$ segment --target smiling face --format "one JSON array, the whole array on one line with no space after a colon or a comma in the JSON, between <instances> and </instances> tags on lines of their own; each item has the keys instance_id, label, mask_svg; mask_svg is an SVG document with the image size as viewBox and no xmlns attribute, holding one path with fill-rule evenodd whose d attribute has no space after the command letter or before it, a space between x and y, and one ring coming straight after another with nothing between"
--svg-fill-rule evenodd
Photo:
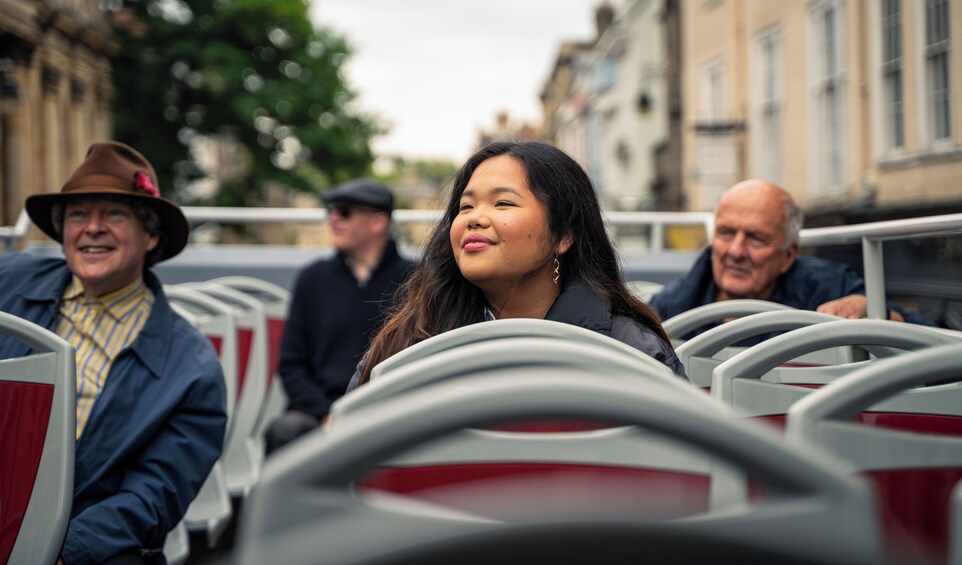
<instances>
[{"instance_id":1,"label":"smiling face","mask_svg":"<svg viewBox=\"0 0 962 565\"><path fill-rule=\"evenodd\" d=\"M712 241L712 265L714 280L719 289L717 300L736 299L769 299L778 276L789 269L797 256L798 247L796 243L786 246L786 193L773 185L760 181L746 181L728 190L720 201L716 211L714 235Z\"/></svg>"},{"instance_id":2,"label":"smiling face","mask_svg":"<svg viewBox=\"0 0 962 565\"><path fill-rule=\"evenodd\" d=\"M143 270L146 253L154 249L158 242L158 236L149 234L128 204L108 200L91 199L68 201L64 207L63 232L63 250L70 271L82 281L87 296L100 296L120 289L134 282Z\"/></svg>"},{"instance_id":3,"label":"smiling face","mask_svg":"<svg viewBox=\"0 0 962 565\"><path fill-rule=\"evenodd\" d=\"M544 204L530 190L523 165L514 157L503 155L483 161L474 171L461 197L458 215L453 220L450 231L450 240L456 261L463 276L489 297L531 284L556 286L553 281L553 259L570 247L571 239L567 237L556 243L549 230L547 211Z\"/></svg>"}]
</instances>

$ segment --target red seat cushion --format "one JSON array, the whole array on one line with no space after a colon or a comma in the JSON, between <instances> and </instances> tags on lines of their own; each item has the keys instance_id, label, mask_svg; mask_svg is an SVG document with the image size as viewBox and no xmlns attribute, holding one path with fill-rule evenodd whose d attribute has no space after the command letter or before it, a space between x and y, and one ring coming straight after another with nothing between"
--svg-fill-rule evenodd
<instances>
[{"instance_id":1,"label":"red seat cushion","mask_svg":"<svg viewBox=\"0 0 962 565\"><path fill-rule=\"evenodd\" d=\"M237 351L238 361L238 380L237 399L239 400L243 391L246 379L252 346L253 335L253 331L249 329L237 329L238 347Z\"/></svg>"},{"instance_id":2,"label":"red seat cushion","mask_svg":"<svg viewBox=\"0 0 962 565\"><path fill-rule=\"evenodd\" d=\"M707 511L709 502L709 476L701 474L641 468L599 465L531 462L494 462L490 463L448 464L379 469L357 485L362 492L376 490L409 495L421 500L467 511L506 517L532 511L546 512L549 505L568 510L585 508L618 509L636 513L656 513L662 516L690 515Z\"/></svg>"},{"instance_id":3,"label":"red seat cushion","mask_svg":"<svg viewBox=\"0 0 962 565\"><path fill-rule=\"evenodd\" d=\"M39 467L51 411L54 389L53 385L21 382L0 381L0 563L7 563L15 542L31 496Z\"/></svg>"},{"instance_id":4,"label":"red seat cushion","mask_svg":"<svg viewBox=\"0 0 962 565\"><path fill-rule=\"evenodd\" d=\"M220 357L222 350L222 344L223 340L221 336L214 336L208 335L207 337L212 344L218 357Z\"/></svg>"},{"instance_id":5,"label":"red seat cushion","mask_svg":"<svg viewBox=\"0 0 962 565\"><path fill-rule=\"evenodd\" d=\"M953 488L962 478L962 468L933 468L929 469L907 469L871 471L864 474L872 481L879 503L886 544L891 551L918 559L918 563L945 563L948 550L950 507L949 502Z\"/></svg>"}]
</instances>

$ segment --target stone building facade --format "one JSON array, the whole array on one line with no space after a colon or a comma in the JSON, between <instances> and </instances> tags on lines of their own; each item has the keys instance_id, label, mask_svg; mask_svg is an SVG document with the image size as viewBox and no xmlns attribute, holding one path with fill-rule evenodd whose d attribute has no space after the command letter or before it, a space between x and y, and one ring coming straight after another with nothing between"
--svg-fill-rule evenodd
<instances>
[{"instance_id":1,"label":"stone building facade","mask_svg":"<svg viewBox=\"0 0 962 565\"><path fill-rule=\"evenodd\" d=\"M813 223L829 224L887 218L935 210L954 211L962 205L962 95L962 56L962 0L785 0L777 3L746 0L685 0L682 5L684 109L684 166L690 209L711 210L719 191L743 177L764 177L784 185L798 200Z\"/></svg>"},{"instance_id":2,"label":"stone building facade","mask_svg":"<svg viewBox=\"0 0 962 565\"><path fill-rule=\"evenodd\" d=\"M98 0L0 0L0 225L14 225L22 209L25 198L30 194L59 191L62 182L80 161L90 143L110 137L112 84L110 56L119 48L110 38L109 30Z\"/></svg>"}]
</instances>

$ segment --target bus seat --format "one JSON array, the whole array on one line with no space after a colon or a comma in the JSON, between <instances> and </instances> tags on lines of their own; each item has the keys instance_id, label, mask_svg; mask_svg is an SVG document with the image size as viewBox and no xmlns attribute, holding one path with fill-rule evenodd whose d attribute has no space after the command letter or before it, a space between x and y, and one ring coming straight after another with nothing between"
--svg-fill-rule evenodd
<instances>
[{"instance_id":1,"label":"bus seat","mask_svg":"<svg viewBox=\"0 0 962 565\"><path fill-rule=\"evenodd\" d=\"M699 388L711 389L711 374L714 368L747 348L736 348L732 346L746 338L778 331L787 331L819 323L842 319L836 316L796 309L777 309L777 310L751 314L707 331L683 343L676 348L676 353L684 366L692 383ZM850 348L842 348L849 356L837 355L833 360L826 357L818 359L820 365L851 363ZM814 364L810 354L794 360L795 363Z\"/></svg>"},{"instance_id":2,"label":"bus seat","mask_svg":"<svg viewBox=\"0 0 962 565\"><path fill-rule=\"evenodd\" d=\"M163 548L163 553L168 565L182 565L186 562L190 555L190 542L187 528L183 519L167 534Z\"/></svg>"},{"instance_id":3,"label":"bus seat","mask_svg":"<svg viewBox=\"0 0 962 565\"><path fill-rule=\"evenodd\" d=\"M889 550L923 563L962 563L962 483L962 352L957 342L924 349L874 363L818 390L800 400L788 410L786 436L801 447L816 445L831 452L874 483Z\"/></svg>"},{"instance_id":4,"label":"bus seat","mask_svg":"<svg viewBox=\"0 0 962 565\"><path fill-rule=\"evenodd\" d=\"M241 373L246 375L242 393L245 398L239 399L239 403L243 403L244 410L239 412L238 417L242 419L238 424L239 428L244 430L249 457L256 467L262 466L264 454L263 436L257 433L258 425L266 408L266 401L270 391L268 387L270 370L269 347L270 340L266 310L263 302L245 293L218 283L208 282L206 283L187 283L191 288L195 288L236 308L235 318L239 334Z\"/></svg>"},{"instance_id":5,"label":"bus seat","mask_svg":"<svg viewBox=\"0 0 962 565\"><path fill-rule=\"evenodd\" d=\"M576 367L534 365L480 371L389 398L336 423L328 432L312 433L267 462L262 480L251 496L238 538L237 556L242 565L267 562L280 564L310 562L323 552L325 563L388 562L425 548L439 547L485 532L508 531L534 524L563 524L582 519L614 533L621 525L631 528L658 525L679 534L711 533L739 543L759 546L804 560L833 563L873 563L879 561L877 525L865 517L875 515L868 485L851 477L837 463L817 453L810 455L788 448L782 441L719 410L705 410L704 405L653 379L641 379L613 371L587 371ZM356 482L382 463L435 443L439 438L492 424L542 418L607 421L651 431L725 460L783 494L754 507L701 513L694 519L668 520L618 505L608 512L601 506L559 509L547 506L551 515L538 514L539 504L530 504L532 514L517 521L492 519L487 516L387 494L376 496L355 492ZM634 548L635 559L645 554L641 541Z\"/></svg>"},{"instance_id":6,"label":"bus seat","mask_svg":"<svg viewBox=\"0 0 962 565\"><path fill-rule=\"evenodd\" d=\"M22 357L0 360L0 563L51 564L56 562L66 533L72 503L75 437L75 360L73 348L54 333L13 315L0 312L0 333L24 343L32 350L32 354Z\"/></svg>"},{"instance_id":7,"label":"bus seat","mask_svg":"<svg viewBox=\"0 0 962 565\"><path fill-rule=\"evenodd\" d=\"M673 316L663 321L663 327L675 346L679 346L684 342L683 336L699 328L711 323L729 318L779 310L790 310L794 308L773 302L760 300L737 299L717 302L700 306Z\"/></svg>"},{"instance_id":8,"label":"bus seat","mask_svg":"<svg viewBox=\"0 0 962 565\"><path fill-rule=\"evenodd\" d=\"M596 344L612 350L621 352L637 360L641 364L663 371L667 370L661 363L629 346L597 332L569 324L546 320L520 318L481 322L439 334L405 349L386 359L372 369L371 380L377 379L381 375L409 363L464 345L495 339L522 337L537 337L557 339Z\"/></svg>"},{"instance_id":9,"label":"bus seat","mask_svg":"<svg viewBox=\"0 0 962 565\"><path fill-rule=\"evenodd\" d=\"M461 497L466 485L525 476L533 489L563 482L576 484L588 499L600 483L619 481L640 501L656 487L665 495L671 490L686 500L684 508L705 508L709 503L713 475L725 474L724 468L714 469L712 461L664 440L603 422L576 422L553 419L504 424L493 429L467 431L450 445L444 444L405 459L390 462L371 477L362 481L362 487L410 493L424 499L447 498L452 504L461 505L448 492ZM478 371L509 370L524 367L579 369L590 373L614 372L631 382L651 382L674 392L706 410L722 411L722 406L677 377L658 361L606 336L564 324L539 320L507 320L474 325L483 327L472 344L466 331L454 338L443 333L417 345L428 353L395 368L336 402L332 412L332 426L377 403L435 383L453 380ZM638 453L647 454L639 465Z\"/></svg>"},{"instance_id":10,"label":"bus seat","mask_svg":"<svg viewBox=\"0 0 962 565\"><path fill-rule=\"evenodd\" d=\"M211 340L217 353L224 373L227 392L228 412L228 422L224 445L228 447L233 427L235 399L237 393L238 339L232 307L214 300L192 289L176 285L164 288L172 307ZM215 547L230 524L234 514L225 469L225 451L215 463L194 499L188 507L184 517L184 522L191 536L203 540L209 548Z\"/></svg>"},{"instance_id":11,"label":"bus seat","mask_svg":"<svg viewBox=\"0 0 962 565\"><path fill-rule=\"evenodd\" d=\"M270 423L285 411L287 404L287 396L278 377L281 342L288 314L290 299L290 292L278 285L254 277L242 276L228 276L212 279L208 282L221 284L249 295L261 301L267 317L268 333L268 377L266 402L256 427L256 436L263 437Z\"/></svg>"},{"instance_id":12,"label":"bus seat","mask_svg":"<svg viewBox=\"0 0 962 565\"><path fill-rule=\"evenodd\" d=\"M713 370L711 395L733 409L739 417L762 418L781 427L788 407L814 389L862 367L872 366L882 358L839 366L782 368L772 372L778 366L805 353L825 348L857 345L890 357L897 350L915 350L942 343L959 343L952 338L925 327L891 321L867 319L856 320L840 319L799 328L761 343L722 363Z\"/></svg>"}]
</instances>

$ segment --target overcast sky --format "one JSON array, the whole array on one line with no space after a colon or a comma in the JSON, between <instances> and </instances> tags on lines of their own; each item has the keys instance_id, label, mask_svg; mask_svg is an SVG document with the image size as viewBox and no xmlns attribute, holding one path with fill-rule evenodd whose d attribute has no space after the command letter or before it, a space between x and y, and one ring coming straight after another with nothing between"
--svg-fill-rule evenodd
<instances>
[{"instance_id":1,"label":"overcast sky","mask_svg":"<svg viewBox=\"0 0 962 565\"><path fill-rule=\"evenodd\" d=\"M347 38L355 51L347 66L348 80L358 94L361 109L376 115L391 127L390 133L374 141L377 153L399 153L407 156L448 158L460 163L473 150L479 128L492 128L497 111L507 109L514 118L540 122L541 112L538 96L554 62L559 45L563 40L588 40L594 36L594 8L603 0L313 0L311 11L315 24L334 30Z\"/></svg>"}]
</instances>

